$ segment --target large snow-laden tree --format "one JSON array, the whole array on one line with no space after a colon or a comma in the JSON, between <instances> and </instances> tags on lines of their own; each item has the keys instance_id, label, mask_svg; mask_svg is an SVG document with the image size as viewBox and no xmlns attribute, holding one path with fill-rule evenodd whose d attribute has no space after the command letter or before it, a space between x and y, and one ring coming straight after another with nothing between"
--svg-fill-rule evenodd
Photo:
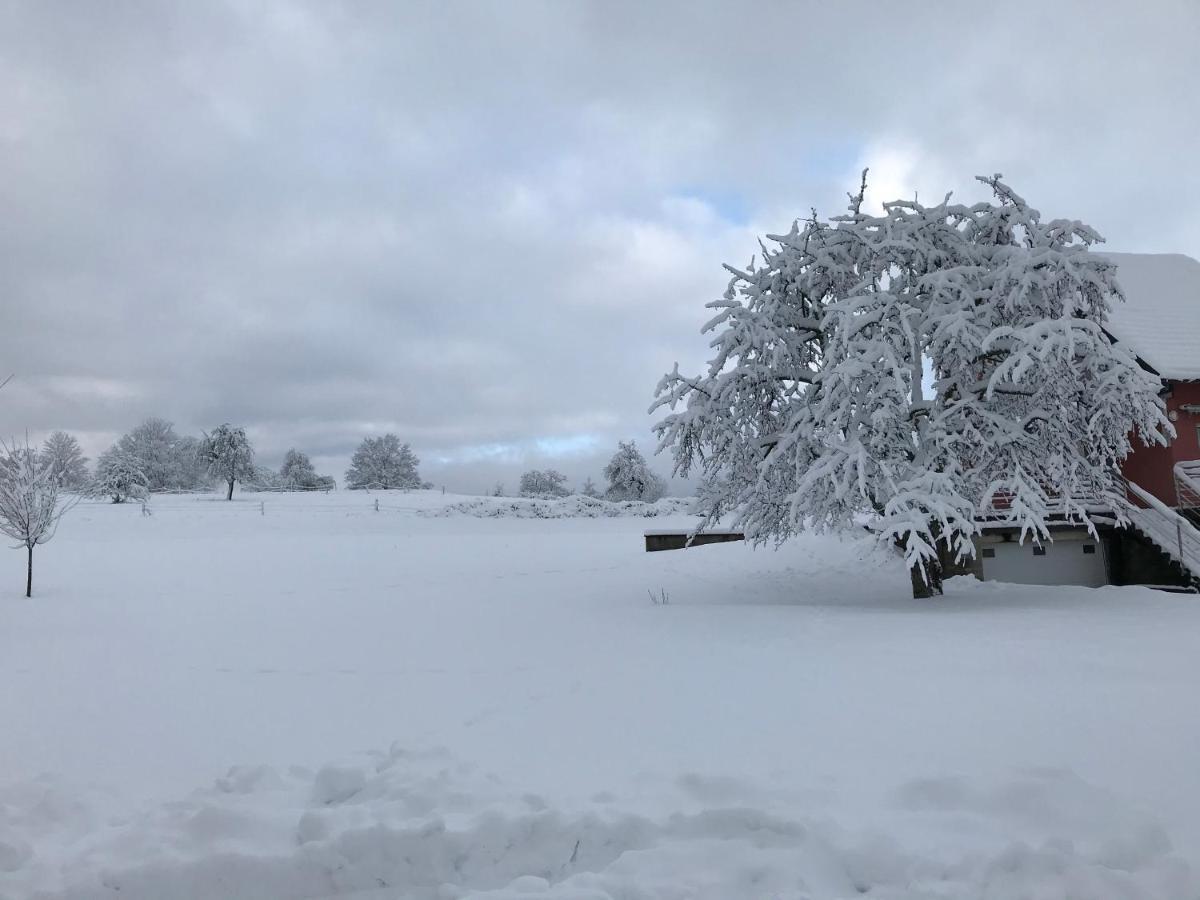
<instances>
[{"instance_id":1,"label":"large snow-laden tree","mask_svg":"<svg viewBox=\"0 0 1200 900\"><path fill-rule=\"evenodd\" d=\"M419 460L408 444L401 444L397 435L389 433L376 438L365 438L353 454L350 467L345 474L347 489L411 489L423 487L418 472Z\"/></svg>"},{"instance_id":2,"label":"large snow-laden tree","mask_svg":"<svg viewBox=\"0 0 1200 900\"><path fill-rule=\"evenodd\" d=\"M752 540L784 539L802 530L859 529L866 519L882 540L902 546L919 596L940 593L942 559L970 557L981 517L1020 527L1022 539L1046 540L1052 515L1092 528L1087 509L1100 506L1124 516L1125 494L1119 468L1135 434L1148 443L1161 442L1171 429L1158 396L1159 383L1102 330L1111 303L1123 301L1114 263L1088 250L1101 236L1080 221L1047 221L997 177L981 177L995 199L973 205L893 201L877 216L863 212L866 173L848 213L823 222L814 217L762 245L762 262L743 270L727 267L733 277L705 331L713 332L715 354L704 375L686 378L677 367L659 383L654 409L672 409L656 426L661 448L673 450L677 472L703 475L702 503L710 518L730 512Z\"/></svg>"},{"instance_id":3,"label":"large snow-laden tree","mask_svg":"<svg viewBox=\"0 0 1200 900\"><path fill-rule=\"evenodd\" d=\"M610 500L639 500L650 502L660 499L665 493L666 487L662 479L650 470L645 459L636 446L636 441L619 442L618 449L605 467L604 475L609 483L604 496Z\"/></svg>"},{"instance_id":4,"label":"large snow-laden tree","mask_svg":"<svg viewBox=\"0 0 1200 900\"><path fill-rule=\"evenodd\" d=\"M224 423L202 438L199 450L200 457L207 465L209 473L215 478L225 482L227 486L227 500L232 500L235 483L239 481L245 482L254 478L255 472L252 448L243 428Z\"/></svg>"},{"instance_id":5,"label":"large snow-laden tree","mask_svg":"<svg viewBox=\"0 0 1200 900\"><path fill-rule=\"evenodd\" d=\"M44 442L41 451L41 458L50 464L61 489L68 490L80 490L85 488L89 480L87 461L77 440L74 436L62 431L55 431L48 436Z\"/></svg>"},{"instance_id":6,"label":"large snow-laden tree","mask_svg":"<svg viewBox=\"0 0 1200 900\"><path fill-rule=\"evenodd\" d=\"M26 597L32 597L33 547L47 542L54 536L58 523L68 507L59 500L60 475L55 469L53 459L36 453L28 444L10 446L0 443L0 532L18 542L16 546L27 549L27 562Z\"/></svg>"}]
</instances>

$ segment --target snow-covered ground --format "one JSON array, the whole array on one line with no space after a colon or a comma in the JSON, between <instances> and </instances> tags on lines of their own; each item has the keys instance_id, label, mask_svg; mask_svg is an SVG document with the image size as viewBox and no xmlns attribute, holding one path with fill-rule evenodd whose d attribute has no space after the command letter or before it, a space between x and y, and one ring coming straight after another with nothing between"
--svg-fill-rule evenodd
<instances>
[{"instance_id":1,"label":"snow-covered ground","mask_svg":"<svg viewBox=\"0 0 1200 900\"><path fill-rule=\"evenodd\" d=\"M54 542L38 550L34 600L21 598L23 554L0 556L0 896L96 898L550 898L554 900L817 900L821 898L1195 898L1200 895L1200 601L1139 589L1047 589L954 582L938 603L913 602L897 562L873 556L864 544L809 537L777 551L730 543L647 555L640 533L690 518L521 519L417 514L467 498L425 494L243 495L230 504L208 498L156 498L149 518L135 505L86 504L71 512Z\"/></svg>"}]
</instances>

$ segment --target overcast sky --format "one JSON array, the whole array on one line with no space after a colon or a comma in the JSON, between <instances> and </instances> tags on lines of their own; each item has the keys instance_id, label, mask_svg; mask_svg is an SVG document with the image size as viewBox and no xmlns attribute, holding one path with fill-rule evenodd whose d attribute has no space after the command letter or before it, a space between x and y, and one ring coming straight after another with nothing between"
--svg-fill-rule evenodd
<instances>
[{"instance_id":1,"label":"overcast sky","mask_svg":"<svg viewBox=\"0 0 1200 900\"><path fill-rule=\"evenodd\" d=\"M337 478L361 437L393 430L418 451L425 476L456 489L479 491L528 467L557 466L576 480L599 471L619 438L652 447L647 410L657 378L675 362L695 370L706 356L699 329L725 284L721 262L747 263L759 233L785 230L797 215L838 213L862 166L872 167L870 197L987 198L970 176L997 171L1044 214L1086 220L1117 249L1200 254L1200 2L875 3L289 2L0 2L0 367L16 376L0 394L0 434L75 432L92 456L147 415L162 415L190 434L226 421L246 425L265 464L296 445Z\"/></svg>"}]
</instances>

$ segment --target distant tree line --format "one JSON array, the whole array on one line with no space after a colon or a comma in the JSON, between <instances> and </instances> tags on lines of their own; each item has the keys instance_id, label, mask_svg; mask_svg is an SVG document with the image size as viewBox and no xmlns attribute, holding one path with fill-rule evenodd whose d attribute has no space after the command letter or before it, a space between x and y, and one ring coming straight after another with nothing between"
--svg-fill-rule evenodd
<instances>
[{"instance_id":1,"label":"distant tree line","mask_svg":"<svg viewBox=\"0 0 1200 900\"><path fill-rule=\"evenodd\" d=\"M591 478L586 479L577 492L584 496L615 501L635 500L653 502L665 495L666 485L663 479L650 470L645 459L633 441L619 442L618 449L604 469L604 476L608 483L602 494ZM552 498L568 496L573 492L568 488L566 476L554 469L538 470L526 471L520 478L519 493L521 497ZM504 495L503 485L497 484L492 493L496 496Z\"/></svg>"},{"instance_id":2,"label":"distant tree line","mask_svg":"<svg viewBox=\"0 0 1200 900\"><path fill-rule=\"evenodd\" d=\"M227 499L231 499L235 483L253 490L329 490L336 486L332 477L317 474L308 456L295 449L289 450L279 471L255 464L253 448L243 428L225 423L200 436L180 435L171 422L151 416L120 438L97 458L94 472L90 470L77 438L63 431L53 432L35 454L44 464L61 490L105 496L115 503L144 498L153 493L210 490L219 484L225 488Z\"/></svg>"},{"instance_id":3,"label":"distant tree line","mask_svg":"<svg viewBox=\"0 0 1200 900\"><path fill-rule=\"evenodd\" d=\"M225 423L200 436L180 435L171 422L151 416L124 435L98 457L92 472L75 436L55 430L34 455L47 467L60 490L106 497L115 503L143 499L153 493L210 490L220 486L229 500L237 483L249 490L284 491L332 490L336 485L332 477L317 473L308 454L294 448L288 450L278 471L256 464L254 449L243 428ZM408 443L402 443L397 435L390 433L361 440L345 473L345 486L352 490L407 490L433 487L419 475L419 459ZM602 492L590 477L576 491L585 496L613 501L636 500L652 502L665 495L665 481L651 470L634 441L621 442L602 473L607 484ZM552 468L527 471L520 477L519 496L553 498L572 494L565 475ZM502 496L505 488L498 483L492 493Z\"/></svg>"},{"instance_id":4,"label":"distant tree line","mask_svg":"<svg viewBox=\"0 0 1200 900\"><path fill-rule=\"evenodd\" d=\"M50 434L39 451L30 451L48 467L59 489L109 497L115 504L161 492L211 490L220 484L229 500L237 483L250 490L298 491L335 489L334 478L317 473L308 454L294 448L287 451L279 471L255 464L255 451L243 428L225 423L198 437L177 434L172 422L152 416L124 435L98 457L93 473L76 437L60 430ZM433 486L418 475L419 459L409 445L391 433L364 439L354 453L344 481L348 489L406 490Z\"/></svg>"}]
</instances>

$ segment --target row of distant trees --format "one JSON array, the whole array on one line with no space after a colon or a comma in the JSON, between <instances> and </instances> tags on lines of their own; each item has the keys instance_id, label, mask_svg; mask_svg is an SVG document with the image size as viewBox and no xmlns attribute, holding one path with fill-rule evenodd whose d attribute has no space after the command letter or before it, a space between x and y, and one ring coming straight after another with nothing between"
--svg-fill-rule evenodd
<instances>
[{"instance_id":1,"label":"row of distant trees","mask_svg":"<svg viewBox=\"0 0 1200 900\"><path fill-rule=\"evenodd\" d=\"M585 496L615 501L634 500L652 502L664 496L666 489L665 482L649 468L635 442L619 442L618 449L605 468L606 488L602 494L591 478L586 479L577 492ZM568 496L573 492L568 488L566 476L554 469L526 471L520 478L519 496L546 498ZM497 496L504 496L504 485L497 485L493 493Z\"/></svg>"},{"instance_id":2,"label":"row of distant trees","mask_svg":"<svg viewBox=\"0 0 1200 900\"><path fill-rule=\"evenodd\" d=\"M334 487L333 479L316 473L306 453L290 449L279 472L255 465L253 448L243 428L226 423L198 437L178 434L171 422L152 416L131 430L100 455L92 472L75 436L57 430L46 439L38 455L63 489L109 496L115 503L159 492L205 490L223 483L230 498L235 484L240 483L262 489L308 490Z\"/></svg>"},{"instance_id":3,"label":"row of distant trees","mask_svg":"<svg viewBox=\"0 0 1200 900\"><path fill-rule=\"evenodd\" d=\"M328 490L335 487L334 478L317 473L307 453L293 448L286 453L282 466L276 470L255 464L253 448L243 428L226 423L198 437L178 434L172 422L153 416L136 426L100 455L92 472L77 438L63 431L53 432L36 454L63 490L107 496L116 503L154 493L211 489L220 483L230 499L237 483L254 490ZM410 446L391 433L364 439L354 453L344 478L347 489L412 489L432 487L419 476L419 459ZM615 500L657 500L665 494L665 482L650 470L635 442L622 442L603 472L608 485L602 493L589 477L578 490L585 496ZM527 471L521 476L519 494L528 497L557 497L571 494L565 475L553 469ZM498 484L496 494L505 493Z\"/></svg>"},{"instance_id":4,"label":"row of distant trees","mask_svg":"<svg viewBox=\"0 0 1200 900\"><path fill-rule=\"evenodd\" d=\"M328 490L336 486L333 477L317 473L307 453L293 448L286 453L282 466L277 470L255 464L253 448L243 428L226 423L198 437L178 434L171 422L153 416L135 427L99 456L92 471L77 439L64 431L53 432L35 454L62 489L110 497L116 503L158 492L205 490L221 483L230 499L236 483L255 490ZM419 458L393 434L365 439L356 450L346 474L346 486L351 489L408 489L428 486L418 475Z\"/></svg>"}]
</instances>

